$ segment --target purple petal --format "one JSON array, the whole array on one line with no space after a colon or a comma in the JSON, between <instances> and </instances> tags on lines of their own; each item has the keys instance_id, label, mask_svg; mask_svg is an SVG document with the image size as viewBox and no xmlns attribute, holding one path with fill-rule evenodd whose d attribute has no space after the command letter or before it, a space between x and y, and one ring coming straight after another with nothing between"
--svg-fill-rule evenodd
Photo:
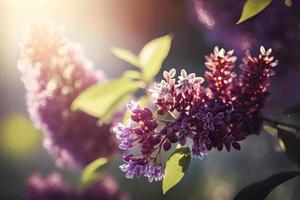
<instances>
[{"instance_id":1,"label":"purple petal","mask_svg":"<svg viewBox=\"0 0 300 200\"><path fill-rule=\"evenodd\" d=\"M212 124L214 123L208 123L208 129L212 131L216 130L215 129L214 125Z\"/></svg>"},{"instance_id":2,"label":"purple petal","mask_svg":"<svg viewBox=\"0 0 300 200\"><path fill-rule=\"evenodd\" d=\"M204 120L202 119L206 116L205 113L201 112L199 112L195 114L194 117L200 120Z\"/></svg>"}]
</instances>

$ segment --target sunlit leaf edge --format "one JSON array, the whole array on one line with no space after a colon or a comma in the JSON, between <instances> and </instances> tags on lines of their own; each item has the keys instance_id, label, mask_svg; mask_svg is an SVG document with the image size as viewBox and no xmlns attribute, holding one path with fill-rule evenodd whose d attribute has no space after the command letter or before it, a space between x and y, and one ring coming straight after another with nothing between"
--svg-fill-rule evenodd
<instances>
[{"instance_id":1,"label":"sunlit leaf edge","mask_svg":"<svg viewBox=\"0 0 300 200\"><path fill-rule=\"evenodd\" d=\"M174 150L174 151L169 157L166 163L166 173L164 177L163 176L162 186L163 194L167 194L166 193L180 182L184 176L185 173L189 166L191 158L190 151L191 150L187 147L182 147ZM173 162L180 162L181 159L184 159L181 167L179 163L178 163L176 167ZM179 173L181 172L177 170L182 170L180 175L175 172Z\"/></svg>"},{"instance_id":2,"label":"sunlit leaf edge","mask_svg":"<svg viewBox=\"0 0 300 200\"><path fill-rule=\"evenodd\" d=\"M99 158L88 164L82 171L80 176L79 189L81 190L90 185L94 183L100 179L102 175L98 170L108 163L109 159L104 157L100 158Z\"/></svg>"},{"instance_id":3,"label":"sunlit leaf edge","mask_svg":"<svg viewBox=\"0 0 300 200\"><path fill-rule=\"evenodd\" d=\"M235 24L239 24L253 17L263 11L272 1L273 0L247 0L243 8L242 13L237 23Z\"/></svg>"}]
</instances>

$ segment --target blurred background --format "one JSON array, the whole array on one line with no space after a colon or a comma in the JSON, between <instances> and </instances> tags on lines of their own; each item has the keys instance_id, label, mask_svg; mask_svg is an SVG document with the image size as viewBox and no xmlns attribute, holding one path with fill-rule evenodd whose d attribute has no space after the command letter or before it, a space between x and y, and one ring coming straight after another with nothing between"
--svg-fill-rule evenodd
<instances>
[{"instance_id":1,"label":"blurred background","mask_svg":"<svg viewBox=\"0 0 300 200\"><path fill-rule=\"evenodd\" d=\"M59 170L71 185L76 185L78 172L59 169L55 167L53 160L42 147L42 133L34 129L28 117L25 100L25 90L16 66L19 58L19 49L18 42L23 24L38 15L45 15L64 24L68 37L82 45L89 59L93 61L96 68L102 69L109 78L116 77L131 66L113 56L108 49L112 46L116 46L128 49L136 53L150 40L169 33L174 33L174 41L169 55L164 63L163 71L174 67L178 69L184 68L189 72L194 72L201 76L204 71L204 56L212 51L214 46L225 46L222 42L209 40L206 36L208 28L200 25L195 17L193 3L188 0L105 0L0 0L0 119L1 123L0 132L0 199L7 200L20 199L24 189L24 181L34 170L46 175L53 171ZM275 139L270 135L263 132L261 136L251 136L243 143L241 151L225 152L212 152L203 160L193 159L192 164L183 181L165 196L162 195L161 182L149 184L145 178L127 180L119 169L120 159L116 158L105 170L114 176L119 184L120 190L129 193L133 199L155 200L162 199L181 199L194 200L198 199L223 200L229 200L241 189L247 185L278 172L298 169L282 152L277 151L278 145ZM284 108L300 102L300 75L299 66L286 67L279 61L277 76L272 77L271 96L270 104L265 111L266 115L272 118L279 119ZM290 181L276 188L267 199L273 200L290 199L295 200L300 198L299 186L300 182L299 178ZM249 20L260 20L259 15ZM298 27L294 27L299 32L299 21L297 21ZM225 47L231 48L229 44Z\"/></svg>"}]
</instances>

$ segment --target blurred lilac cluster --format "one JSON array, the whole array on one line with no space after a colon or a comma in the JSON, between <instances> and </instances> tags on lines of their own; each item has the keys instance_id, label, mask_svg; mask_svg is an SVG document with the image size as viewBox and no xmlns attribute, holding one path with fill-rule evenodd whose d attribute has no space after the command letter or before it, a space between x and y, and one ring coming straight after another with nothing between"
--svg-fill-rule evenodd
<instances>
[{"instance_id":1,"label":"blurred lilac cluster","mask_svg":"<svg viewBox=\"0 0 300 200\"><path fill-rule=\"evenodd\" d=\"M300 63L298 57L298 48L300 45L300 36L299 19L300 21L299 9L300 1L292 1L293 3L291 7L287 7L283 1L274 1L258 15L236 26L236 24L242 12L245 1L239 0L211 0L207 1L203 0L190 0L190 5L193 21L203 32L207 40L213 44L217 42L229 48L233 48L240 52L245 50L258 48L258 44L269 46L274 50L276 56L285 67L295 67L300 68Z\"/></svg>"},{"instance_id":2,"label":"blurred lilac cluster","mask_svg":"<svg viewBox=\"0 0 300 200\"><path fill-rule=\"evenodd\" d=\"M49 19L42 18L34 21L25 27L23 37L20 43L21 53L21 57L18 63L18 67L22 74L22 81L24 82L27 92L27 104L30 115L35 125L45 133L44 146L50 153L56 157L56 164L59 166L65 166L73 168L82 167L99 157L105 157L110 155L117 150L114 135L110 133L111 124L97 125L98 119L79 111L72 111L70 107L73 101L83 90L92 85L101 82L104 78L101 71L93 69L90 61L86 58L78 45L70 41L65 37L62 25L57 24Z\"/></svg>"},{"instance_id":3,"label":"blurred lilac cluster","mask_svg":"<svg viewBox=\"0 0 300 200\"><path fill-rule=\"evenodd\" d=\"M73 189L62 179L61 175L57 173L53 173L46 177L42 177L39 173L33 173L27 180L26 186L26 190L23 199L26 200L100 200L98 199L105 200L128 200L129 198L128 194L123 194L119 193L117 184L111 176L106 176L96 183L90 186L79 192Z\"/></svg>"},{"instance_id":4,"label":"blurred lilac cluster","mask_svg":"<svg viewBox=\"0 0 300 200\"><path fill-rule=\"evenodd\" d=\"M163 72L164 79L160 83L156 83L150 91L153 95L154 100L154 104L153 108L148 107L144 108L140 107L138 103L134 101L127 105L127 109L131 114L131 119L125 124L119 123L113 130L121 141L120 148L125 151L123 158L126 163L119 168L126 173L126 178L131 178L142 175L146 176L150 182L161 180L165 173L164 166L161 156L162 151L169 151L174 144L183 146L190 144L193 155L201 158L214 148L220 151L224 148L229 152L232 148L239 150L241 147L239 142L245 139L249 134L259 134L263 118L261 111L265 104L268 94L267 90L269 86L268 78L274 74L273 67L277 66L277 62L271 54L271 49L266 50L261 46L259 56L252 56L247 52L240 67L242 71L241 75L237 76L233 70L237 57L233 56L234 50L226 51L215 46L214 52L206 57L206 66L209 70L205 73L205 77L208 83L207 87L201 86L205 79L201 77L196 77L195 73L187 74L186 70L182 70L176 81L176 69Z\"/></svg>"}]
</instances>

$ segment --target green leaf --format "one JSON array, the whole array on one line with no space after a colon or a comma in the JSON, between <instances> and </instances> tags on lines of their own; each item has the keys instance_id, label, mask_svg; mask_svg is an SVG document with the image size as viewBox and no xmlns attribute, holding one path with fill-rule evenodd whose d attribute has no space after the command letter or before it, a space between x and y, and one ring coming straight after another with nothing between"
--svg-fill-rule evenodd
<instances>
[{"instance_id":1,"label":"green leaf","mask_svg":"<svg viewBox=\"0 0 300 200\"><path fill-rule=\"evenodd\" d=\"M124 104L128 102L131 97L132 99L133 93L134 92L128 92L130 93L126 93L122 96L110 106L106 113L101 117L100 122L101 123L109 123L114 114L121 108L125 105Z\"/></svg>"},{"instance_id":2,"label":"green leaf","mask_svg":"<svg viewBox=\"0 0 300 200\"><path fill-rule=\"evenodd\" d=\"M272 127L268 125L264 125L263 127L265 131L269 133L273 136L277 136L277 132L278 132L277 128Z\"/></svg>"},{"instance_id":3,"label":"green leaf","mask_svg":"<svg viewBox=\"0 0 300 200\"><path fill-rule=\"evenodd\" d=\"M285 115L296 114L300 114L300 105L295 105L291 107L290 107L285 110L283 114Z\"/></svg>"},{"instance_id":4,"label":"green leaf","mask_svg":"<svg viewBox=\"0 0 300 200\"><path fill-rule=\"evenodd\" d=\"M130 94L140 88L140 82L135 81L125 78L113 80L107 82L94 85L90 87L81 93L73 102L71 108L74 110L79 109L93 116L101 118L107 116L112 116L114 109L114 105L118 105L118 102L122 99L128 94ZM108 121L107 117L104 121Z\"/></svg>"},{"instance_id":5,"label":"green leaf","mask_svg":"<svg viewBox=\"0 0 300 200\"><path fill-rule=\"evenodd\" d=\"M234 199L235 200L264 200L271 191L277 186L283 183L288 180L300 175L300 172L296 171L291 171L289 172L285 172L277 174L274 175L262 181L258 182L257 182L246 187L239 192Z\"/></svg>"},{"instance_id":6,"label":"green leaf","mask_svg":"<svg viewBox=\"0 0 300 200\"><path fill-rule=\"evenodd\" d=\"M129 50L113 47L112 46L111 51L116 57L117 57L133 65L134 66L139 67L139 58L134 54L130 51Z\"/></svg>"},{"instance_id":7,"label":"green leaf","mask_svg":"<svg viewBox=\"0 0 300 200\"><path fill-rule=\"evenodd\" d=\"M141 51L139 55L139 62L143 72L143 78L145 82L148 82L154 79L155 76L157 75L161 68L162 64L164 60L167 56L168 55L173 37L171 35L167 35L153 40L146 44Z\"/></svg>"},{"instance_id":8,"label":"green leaf","mask_svg":"<svg viewBox=\"0 0 300 200\"><path fill-rule=\"evenodd\" d=\"M127 123L131 116L131 113L127 111L126 111L123 116L122 123L125 124Z\"/></svg>"},{"instance_id":9,"label":"green leaf","mask_svg":"<svg viewBox=\"0 0 300 200\"><path fill-rule=\"evenodd\" d=\"M278 143L279 147L282 152L286 152L286 148L285 144L282 139L278 139Z\"/></svg>"},{"instance_id":10,"label":"green leaf","mask_svg":"<svg viewBox=\"0 0 300 200\"><path fill-rule=\"evenodd\" d=\"M140 80L142 76L141 72L133 70L128 70L123 73L123 77L131 79L135 79Z\"/></svg>"},{"instance_id":11,"label":"green leaf","mask_svg":"<svg viewBox=\"0 0 300 200\"><path fill-rule=\"evenodd\" d=\"M144 107L148 106L149 102L148 96L146 95L142 96L141 96L138 101L140 106L143 107Z\"/></svg>"},{"instance_id":12,"label":"green leaf","mask_svg":"<svg viewBox=\"0 0 300 200\"><path fill-rule=\"evenodd\" d=\"M166 163L166 174L163 179L162 184L163 193L166 194L166 192L175 186L183 177L185 173L189 166L191 158L190 151L188 147L183 147L175 150L170 156L167 162Z\"/></svg>"},{"instance_id":13,"label":"green leaf","mask_svg":"<svg viewBox=\"0 0 300 200\"><path fill-rule=\"evenodd\" d=\"M269 5L272 1L273 0L247 0L247 1L244 6L243 9L241 16L237 23L238 24L245 21L246 20L258 14L259 13Z\"/></svg>"},{"instance_id":14,"label":"green leaf","mask_svg":"<svg viewBox=\"0 0 300 200\"><path fill-rule=\"evenodd\" d=\"M277 137L278 135L278 128L275 128L268 125L265 125L263 126L264 130L274 137ZM284 143L282 139L278 139L278 144L280 148L281 151L284 152L286 151L286 148Z\"/></svg>"},{"instance_id":15,"label":"green leaf","mask_svg":"<svg viewBox=\"0 0 300 200\"><path fill-rule=\"evenodd\" d=\"M98 158L86 166L83 170L80 177L79 188L81 190L90 185L98 181L101 177L103 174L98 170L101 168L106 164L108 163L108 158Z\"/></svg>"}]
</instances>

